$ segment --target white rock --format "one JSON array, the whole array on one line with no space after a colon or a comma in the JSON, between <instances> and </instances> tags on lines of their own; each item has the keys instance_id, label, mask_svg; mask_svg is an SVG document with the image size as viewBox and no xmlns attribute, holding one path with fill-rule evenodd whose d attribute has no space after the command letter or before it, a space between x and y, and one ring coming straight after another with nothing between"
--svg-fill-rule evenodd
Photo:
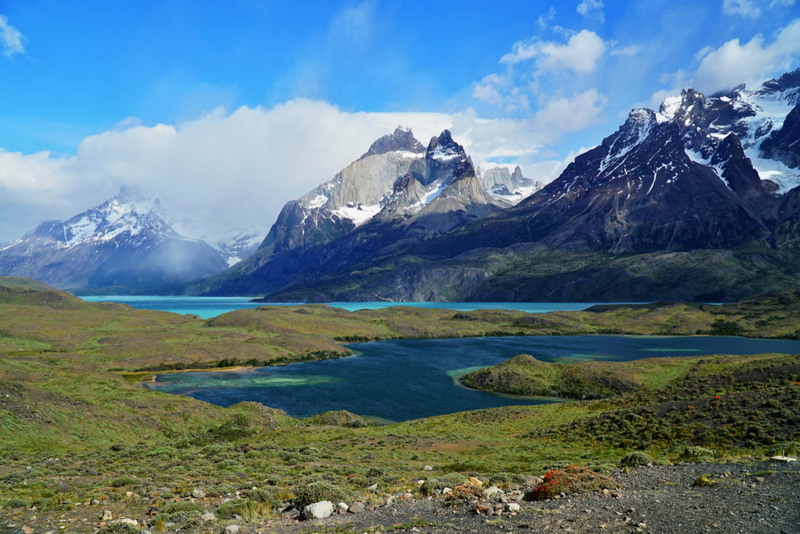
<instances>
[{"instance_id":1,"label":"white rock","mask_svg":"<svg viewBox=\"0 0 800 534\"><path fill-rule=\"evenodd\" d=\"M240 527L241 526L233 524L235 525L230 525L225 528L223 532L223 534L238 534Z\"/></svg>"},{"instance_id":2,"label":"white rock","mask_svg":"<svg viewBox=\"0 0 800 534\"><path fill-rule=\"evenodd\" d=\"M506 505L506 510L510 512L518 512L522 509L521 508L520 504L513 502L515 503L510 503Z\"/></svg>"},{"instance_id":3,"label":"white rock","mask_svg":"<svg viewBox=\"0 0 800 534\"><path fill-rule=\"evenodd\" d=\"M114 522L115 523L119 523L128 524L134 526L138 526L138 521L136 520L131 519L127 518L123 518L119 520Z\"/></svg>"},{"instance_id":4,"label":"white rock","mask_svg":"<svg viewBox=\"0 0 800 534\"><path fill-rule=\"evenodd\" d=\"M206 494L202 491L199 489L195 488L192 492L192 497L197 499L201 499L205 498Z\"/></svg>"},{"instance_id":5,"label":"white rock","mask_svg":"<svg viewBox=\"0 0 800 534\"><path fill-rule=\"evenodd\" d=\"M344 513L348 511L349 510L349 506L347 504L343 502L339 502L337 505L337 511L340 513Z\"/></svg>"},{"instance_id":6,"label":"white rock","mask_svg":"<svg viewBox=\"0 0 800 534\"><path fill-rule=\"evenodd\" d=\"M105 509L101 517L103 521L109 521L113 519L113 515L111 511Z\"/></svg>"},{"instance_id":7,"label":"white rock","mask_svg":"<svg viewBox=\"0 0 800 534\"><path fill-rule=\"evenodd\" d=\"M502 495L503 491L498 488L498 487L493 485L483 491L485 496L490 498L498 494Z\"/></svg>"},{"instance_id":8,"label":"white rock","mask_svg":"<svg viewBox=\"0 0 800 534\"><path fill-rule=\"evenodd\" d=\"M306 519L320 519L328 517L333 513L333 504L329 501L320 501L322 502L312 503L303 508L303 517Z\"/></svg>"},{"instance_id":9,"label":"white rock","mask_svg":"<svg viewBox=\"0 0 800 534\"><path fill-rule=\"evenodd\" d=\"M429 465L427 465L423 467L424 472L425 471L432 471L433 469L433 467Z\"/></svg>"},{"instance_id":10,"label":"white rock","mask_svg":"<svg viewBox=\"0 0 800 534\"><path fill-rule=\"evenodd\" d=\"M370 492L377 493L378 489L378 485L377 483L368 487L368 489Z\"/></svg>"},{"instance_id":11,"label":"white rock","mask_svg":"<svg viewBox=\"0 0 800 534\"><path fill-rule=\"evenodd\" d=\"M213 521L217 520L214 514L210 512L207 512L200 517L201 520L205 522Z\"/></svg>"}]
</instances>

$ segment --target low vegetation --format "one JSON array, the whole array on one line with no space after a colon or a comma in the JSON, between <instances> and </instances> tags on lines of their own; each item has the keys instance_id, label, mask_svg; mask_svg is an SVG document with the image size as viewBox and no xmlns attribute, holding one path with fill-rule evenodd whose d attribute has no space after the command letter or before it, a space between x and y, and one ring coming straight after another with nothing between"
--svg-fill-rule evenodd
<instances>
[{"instance_id":1,"label":"low vegetation","mask_svg":"<svg viewBox=\"0 0 800 534\"><path fill-rule=\"evenodd\" d=\"M0 508L0 515L12 520L35 516L68 522L68 532L95 532L103 510L148 519L150 530L201 529L199 516L207 510L222 518L238 516L247 521L270 519L282 510L321 498L368 502L398 491L419 498L467 483L471 476L500 487L521 486L532 477L555 471L540 496L613 487L613 470L622 467L690 461L744 460L796 450L800 435L800 360L797 356L775 355L656 359L617 364L545 364L518 357L509 370L529 362L534 372L513 378L516 385L535 378L536 387L586 400L539 406L519 406L460 413L382 426L348 412L329 412L305 420L251 402L223 408L185 397L167 395L136 385L159 365L263 362L314 357L315 351L347 352L334 338L358 336L369 339L482 335L488 332L587 333L624 328L642 333L711 331L718 320L739 325L746 336L792 337L800 325L796 293L778 294L718 307L671 305L535 315L501 311L461 312L400 308L352 313L323 306L262 308L230 313L210 321L167 313L139 311L121 305L84 303L62 292L16 286L0 292ZM203 493L201 510L189 505L196 489Z\"/></svg>"}]
</instances>

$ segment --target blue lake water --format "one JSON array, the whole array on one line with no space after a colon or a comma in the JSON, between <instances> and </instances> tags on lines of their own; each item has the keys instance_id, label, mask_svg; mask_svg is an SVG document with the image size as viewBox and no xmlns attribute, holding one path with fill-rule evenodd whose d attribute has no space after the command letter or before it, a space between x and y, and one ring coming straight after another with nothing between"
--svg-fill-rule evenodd
<instances>
[{"instance_id":1,"label":"blue lake water","mask_svg":"<svg viewBox=\"0 0 800 534\"><path fill-rule=\"evenodd\" d=\"M250 302L254 297L196 297L174 296L86 296L80 298L89 302L115 302L127 304L134 308L164 311L182 314L195 314L205 319L211 318L234 310L271 305L297 305L282 303L256 303ZM378 309L393 306L409 306L425 308L439 308L466 311L481 309L506 309L523 311L531 313L543 313L553 311L574 311L583 310L597 303L487 303L483 302L471 303L460 302L450 303L409 302L405 303L383 302L336 302L328 305L352 311L363 309Z\"/></svg>"},{"instance_id":2,"label":"blue lake water","mask_svg":"<svg viewBox=\"0 0 800 534\"><path fill-rule=\"evenodd\" d=\"M518 354L526 353L544 361L572 361L587 360L626 361L650 357L693 356L716 354L800 353L800 341L748 339L733 337L581 336L528 336L430 340L394 340L347 345L359 353L353 357L239 371L178 373L161 375L149 387L160 391L191 396L221 406L227 406L243 401L256 401L298 417L305 417L331 410L346 410L362 415L397 421L408 420L462 411L510 405L539 404L553 400L504 396L469 390L458 385L455 377L470 369L494 365Z\"/></svg>"}]
</instances>

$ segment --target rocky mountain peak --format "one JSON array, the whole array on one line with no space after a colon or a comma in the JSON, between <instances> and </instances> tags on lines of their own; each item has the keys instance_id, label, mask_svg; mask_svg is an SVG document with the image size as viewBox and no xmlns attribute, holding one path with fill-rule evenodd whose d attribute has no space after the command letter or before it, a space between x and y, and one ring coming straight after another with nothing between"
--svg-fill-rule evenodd
<instances>
[{"instance_id":1,"label":"rocky mountain peak","mask_svg":"<svg viewBox=\"0 0 800 534\"><path fill-rule=\"evenodd\" d=\"M659 113L667 119L685 123L688 121L694 122L698 116L702 116L706 100L705 96L693 88L682 90L680 96L668 98L664 100L659 109Z\"/></svg>"},{"instance_id":2,"label":"rocky mountain peak","mask_svg":"<svg viewBox=\"0 0 800 534\"><path fill-rule=\"evenodd\" d=\"M398 126L393 133L383 136L374 142L366 153L359 158L360 160L370 156L383 154L391 152L399 152L404 151L421 154L425 152L425 148L414 136L410 128Z\"/></svg>"},{"instance_id":3,"label":"rocky mountain peak","mask_svg":"<svg viewBox=\"0 0 800 534\"><path fill-rule=\"evenodd\" d=\"M784 74L778 78L769 80L763 83L761 88L754 94L763 96L774 95L780 95L785 100L794 105L800 104L800 68Z\"/></svg>"},{"instance_id":4,"label":"rocky mountain peak","mask_svg":"<svg viewBox=\"0 0 800 534\"><path fill-rule=\"evenodd\" d=\"M430 158L446 160L461 157L466 160L467 156L462 146L455 142L452 138L450 130L445 130L437 137L432 137L427 148L427 157Z\"/></svg>"},{"instance_id":5,"label":"rocky mountain peak","mask_svg":"<svg viewBox=\"0 0 800 534\"><path fill-rule=\"evenodd\" d=\"M800 102L787 115L782 126L779 130L773 130L767 138L762 141L760 148L760 155L781 162L791 169L795 169L800 167Z\"/></svg>"}]
</instances>

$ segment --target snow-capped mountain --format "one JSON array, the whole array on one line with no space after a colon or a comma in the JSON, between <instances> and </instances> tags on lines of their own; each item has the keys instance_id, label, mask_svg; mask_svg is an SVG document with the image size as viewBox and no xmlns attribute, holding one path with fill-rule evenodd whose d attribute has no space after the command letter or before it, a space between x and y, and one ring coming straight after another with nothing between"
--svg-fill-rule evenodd
<instances>
[{"instance_id":1,"label":"snow-capped mountain","mask_svg":"<svg viewBox=\"0 0 800 534\"><path fill-rule=\"evenodd\" d=\"M245 278L278 284L300 271L285 264L286 258L296 258L305 252L339 240L335 250L344 250L348 247L393 240L429 238L513 205L513 201L490 195L484 189L464 148L454 141L449 131L431 139L426 148L415 138L409 128L398 127L394 132L375 141L363 156L339 172L331 179L295 201L286 204L258 250L250 259L222 274L220 278ZM254 290L250 282L237 283L237 289L218 287L211 290L218 293L230 290L245 294ZM517 175L520 183L527 184L519 171ZM213 286L217 281L211 281L206 287ZM329 261L317 258L316 262Z\"/></svg>"},{"instance_id":2,"label":"snow-capped mountain","mask_svg":"<svg viewBox=\"0 0 800 534\"><path fill-rule=\"evenodd\" d=\"M227 266L220 253L202 241L188 239L180 235L156 213L162 208L159 200L142 194L135 190L122 188L118 196L65 222L55 221L45 222L19 239L0 246L0 274L34 278L58 288L76 290L88 288L121 286L127 288L152 287L195 279L219 272Z\"/></svg>"},{"instance_id":3,"label":"snow-capped mountain","mask_svg":"<svg viewBox=\"0 0 800 534\"><path fill-rule=\"evenodd\" d=\"M342 300L526 299L530 300L602 298L633 300L660 298L722 298L767 290L799 278L800 224L800 171L796 163L800 144L798 121L799 70L770 81L752 92L744 87L708 98L691 89L664 103L657 112L646 108L632 111L626 121L598 146L578 156L556 180L512 207L491 206L499 198L486 193L468 157L440 136L431 141L423 159L419 147L407 151L414 162L397 169L391 191L388 185L366 205L379 215L350 221L339 236L271 259L250 271L236 273L219 287L226 291L268 292L277 299ZM425 213L434 213L452 208L443 226L431 225L417 235L413 230ZM335 181L314 194L320 206L327 204L340 184ZM430 169L450 161L458 164L431 181ZM505 172L487 173L495 187L507 189ZM452 217L467 204L474 218ZM705 263L700 258L715 258L719 266ZM601 267L624 257L617 266Z\"/></svg>"},{"instance_id":4,"label":"snow-capped mountain","mask_svg":"<svg viewBox=\"0 0 800 534\"><path fill-rule=\"evenodd\" d=\"M506 166L497 166L487 169L481 177L480 168L476 169L476 173L486 191L493 195L515 204L534 193L542 188L544 184L540 181L535 181L529 178L524 177L520 167L516 166L512 174Z\"/></svg>"},{"instance_id":5,"label":"snow-capped mountain","mask_svg":"<svg viewBox=\"0 0 800 534\"><path fill-rule=\"evenodd\" d=\"M800 68L779 78L767 81L755 90L740 86L729 92L716 94L706 98L703 94L692 89L682 91L681 96L665 99L658 112L666 119L675 122L679 127L688 155L696 161L707 164L720 143L731 133L736 135L744 151L761 178L775 183L779 193L785 193L800 184L800 171L797 154L800 148L787 143L783 145L774 139L798 139L797 125L800 111L790 114L800 103Z\"/></svg>"}]
</instances>

